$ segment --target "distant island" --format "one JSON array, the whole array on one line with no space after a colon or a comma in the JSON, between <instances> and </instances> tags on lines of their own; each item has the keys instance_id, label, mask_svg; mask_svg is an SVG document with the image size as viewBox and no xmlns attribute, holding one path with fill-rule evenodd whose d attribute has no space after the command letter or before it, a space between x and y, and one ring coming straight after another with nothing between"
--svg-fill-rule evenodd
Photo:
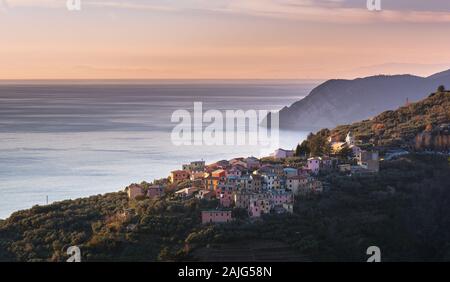
<instances>
[{"instance_id":1,"label":"distant island","mask_svg":"<svg viewBox=\"0 0 450 282\"><path fill-rule=\"evenodd\" d=\"M285 129L298 130L304 129L315 130L323 128L331 128L340 125L347 124L373 117L381 112L388 110L393 110L408 103L420 100L424 98L437 88L438 85L450 85L450 69L427 77L422 77L411 75L383 75L359 78L353 80L335 79L327 81L313 89L309 95L288 107L283 108L280 112L280 126Z\"/></svg>"},{"instance_id":2,"label":"distant island","mask_svg":"<svg viewBox=\"0 0 450 282\"><path fill-rule=\"evenodd\" d=\"M201 161L184 164L166 178L130 185L120 192L73 200L69 200L16 212L0 223L0 261L66 261L68 246L79 246L83 261L324 261L363 261L367 260L366 249L370 246L377 246L382 250L383 261L450 261L450 227L450 93L441 85L435 92L419 102L406 104L396 110L386 111L368 120L311 133L306 140L291 150L280 149L265 158L244 157L207 164Z\"/></svg>"}]
</instances>

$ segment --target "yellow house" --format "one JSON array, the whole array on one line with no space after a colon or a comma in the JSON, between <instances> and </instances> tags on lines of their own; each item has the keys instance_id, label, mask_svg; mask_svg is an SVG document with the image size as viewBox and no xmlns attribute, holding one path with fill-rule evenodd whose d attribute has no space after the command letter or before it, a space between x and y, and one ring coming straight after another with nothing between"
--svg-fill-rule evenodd
<instances>
[{"instance_id":1,"label":"yellow house","mask_svg":"<svg viewBox=\"0 0 450 282\"><path fill-rule=\"evenodd\" d=\"M170 182L173 183L178 183L189 179L189 172L184 170L175 170L170 173Z\"/></svg>"}]
</instances>

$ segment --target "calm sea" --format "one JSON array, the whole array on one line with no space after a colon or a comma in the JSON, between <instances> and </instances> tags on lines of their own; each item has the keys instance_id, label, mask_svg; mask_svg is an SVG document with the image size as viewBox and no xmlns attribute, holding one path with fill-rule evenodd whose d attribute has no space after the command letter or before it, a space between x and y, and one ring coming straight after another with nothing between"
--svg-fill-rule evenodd
<instances>
[{"instance_id":1,"label":"calm sea","mask_svg":"<svg viewBox=\"0 0 450 282\"><path fill-rule=\"evenodd\" d=\"M203 102L203 109L232 110L262 109L277 110L302 98L314 87L315 83L294 81L215 82L182 83L161 82L128 84L114 83L27 83L19 84L11 83L0 85L0 218L5 218L15 211L46 203L47 196L49 202L70 199L120 190L128 184L167 176L171 170L179 168L182 163L202 159L208 162L242 156L262 156L268 154L270 148L262 150L256 146L174 146L171 141L170 134L175 124L169 121L174 110L181 109L192 110L194 102ZM306 136L306 132L281 132L281 147L292 148Z\"/></svg>"}]
</instances>

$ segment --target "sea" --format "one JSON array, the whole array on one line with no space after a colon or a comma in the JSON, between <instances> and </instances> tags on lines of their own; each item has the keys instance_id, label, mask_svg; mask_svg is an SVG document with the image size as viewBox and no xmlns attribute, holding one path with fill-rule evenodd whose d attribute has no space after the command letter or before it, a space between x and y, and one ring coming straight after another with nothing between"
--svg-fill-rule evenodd
<instances>
[{"instance_id":1,"label":"sea","mask_svg":"<svg viewBox=\"0 0 450 282\"><path fill-rule=\"evenodd\" d=\"M197 160L203 160L209 163L224 159L252 156L259 157L267 156L277 146L291 150L308 135L307 131L280 131L279 144L262 148L251 144L239 145L175 145L171 134L176 124L170 120L176 110L193 111L195 102L202 102L203 111L216 110L223 112L227 110L279 110L305 97L319 82L296 80L268 81L264 80L248 81L157 81L12 81L0 82L0 218L6 218L16 211L67 199L72 199L122 190L131 183L138 183L168 176L170 170L181 169L182 164Z\"/></svg>"}]
</instances>

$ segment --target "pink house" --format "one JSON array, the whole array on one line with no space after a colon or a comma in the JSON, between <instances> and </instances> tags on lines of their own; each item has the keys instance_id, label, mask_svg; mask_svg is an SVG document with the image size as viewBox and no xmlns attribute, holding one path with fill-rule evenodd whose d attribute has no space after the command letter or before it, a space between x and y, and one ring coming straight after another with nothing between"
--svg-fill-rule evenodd
<instances>
[{"instance_id":1,"label":"pink house","mask_svg":"<svg viewBox=\"0 0 450 282\"><path fill-rule=\"evenodd\" d=\"M243 161L245 160L242 158L237 158L230 160L229 163L231 166L235 166L238 165L242 167L247 168L247 163Z\"/></svg>"},{"instance_id":2,"label":"pink house","mask_svg":"<svg viewBox=\"0 0 450 282\"><path fill-rule=\"evenodd\" d=\"M229 168L227 175L230 176L240 177L242 174L242 170L237 167L238 166L233 166L230 170Z\"/></svg>"},{"instance_id":3,"label":"pink house","mask_svg":"<svg viewBox=\"0 0 450 282\"><path fill-rule=\"evenodd\" d=\"M293 196L292 192L287 192L281 191L283 192L273 191L271 197L271 201L273 205L281 205L287 203L292 203L293 201Z\"/></svg>"},{"instance_id":4,"label":"pink house","mask_svg":"<svg viewBox=\"0 0 450 282\"><path fill-rule=\"evenodd\" d=\"M227 208L231 206L234 202L234 188L232 185L226 184L220 184L217 189L216 192L217 198L219 199L220 203L221 206Z\"/></svg>"},{"instance_id":5,"label":"pink house","mask_svg":"<svg viewBox=\"0 0 450 282\"><path fill-rule=\"evenodd\" d=\"M259 169L260 165L260 160L254 157L249 157L245 159L247 169L251 170L258 169Z\"/></svg>"},{"instance_id":6,"label":"pink house","mask_svg":"<svg viewBox=\"0 0 450 282\"><path fill-rule=\"evenodd\" d=\"M320 165L321 161L319 158L309 158L307 162L307 167L312 173L316 174L318 173L320 169Z\"/></svg>"},{"instance_id":7,"label":"pink house","mask_svg":"<svg viewBox=\"0 0 450 282\"><path fill-rule=\"evenodd\" d=\"M219 195L220 205L223 207L227 208L231 206L233 202L233 194L231 193L226 192L224 193L220 193Z\"/></svg>"},{"instance_id":8,"label":"pink house","mask_svg":"<svg viewBox=\"0 0 450 282\"><path fill-rule=\"evenodd\" d=\"M254 194L250 199L249 209L248 209L250 218L251 217L259 217L263 214L269 214L272 207L272 206L270 202L269 195L267 194Z\"/></svg>"},{"instance_id":9,"label":"pink house","mask_svg":"<svg viewBox=\"0 0 450 282\"><path fill-rule=\"evenodd\" d=\"M141 185L136 184L132 184L125 189L128 195L129 199L134 199L139 196L144 196L144 191Z\"/></svg>"},{"instance_id":10,"label":"pink house","mask_svg":"<svg viewBox=\"0 0 450 282\"><path fill-rule=\"evenodd\" d=\"M202 224L215 223L223 223L230 222L232 219L232 215L231 211L215 210L211 210L213 211L202 211L201 215L202 217Z\"/></svg>"},{"instance_id":11,"label":"pink house","mask_svg":"<svg viewBox=\"0 0 450 282\"><path fill-rule=\"evenodd\" d=\"M251 203L253 204L250 204L249 211L249 215L252 217L261 217L262 212L262 208L259 205L255 204Z\"/></svg>"}]
</instances>

